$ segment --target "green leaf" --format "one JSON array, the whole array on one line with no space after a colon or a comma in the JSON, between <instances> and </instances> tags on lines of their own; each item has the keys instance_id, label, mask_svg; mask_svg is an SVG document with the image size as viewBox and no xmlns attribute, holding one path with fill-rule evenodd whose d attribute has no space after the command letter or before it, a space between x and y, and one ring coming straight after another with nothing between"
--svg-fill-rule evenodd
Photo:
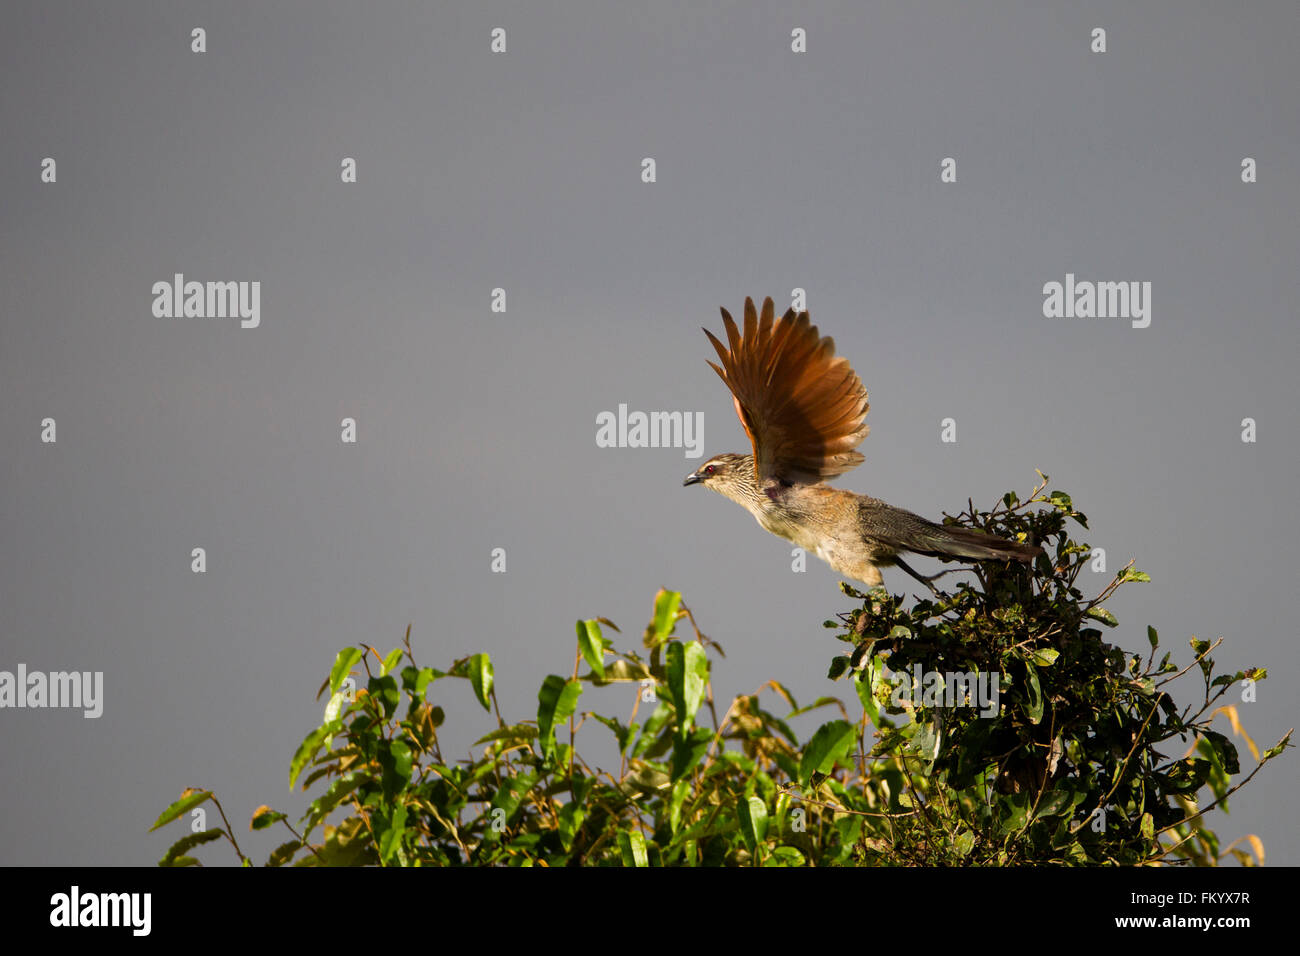
<instances>
[{"instance_id":1,"label":"green leaf","mask_svg":"<svg viewBox=\"0 0 1300 956\"><path fill-rule=\"evenodd\" d=\"M674 629L680 606L681 597L680 592L661 590L656 594L654 612L652 625L653 629L653 644L667 639Z\"/></svg>"},{"instance_id":2,"label":"green leaf","mask_svg":"<svg viewBox=\"0 0 1300 956\"><path fill-rule=\"evenodd\" d=\"M1026 715L1033 724L1039 724L1042 718L1044 709L1044 703L1037 670L1032 662L1026 661L1028 697L1025 708Z\"/></svg>"},{"instance_id":3,"label":"green leaf","mask_svg":"<svg viewBox=\"0 0 1300 956\"><path fill-rule=\"evenodd\" d=\"M1032 654L1030 658L1035 665L1042 666L1049 666L1055 662L1059 656L1059 650L1048 648L1036 649Z\"/></svg>"},{"instance_id":4,"label":"green leaf","mask_svg":"<svg viewBox=\"0 0 1300 956\"><path fill-rule=\"evenodd\" d=\"M192 866L199 864L196 859L185 854L189 849L219 839L225 835L223 830L216 827L195 833L188 834L175 842L159 862L159 867L169 867Z\"/></svg>"},{"instance_id":5,"label":"green leaf","mask_svg":"<svg viewBox=\"0 0 1300 956\"><path fill-rule=\"evenodd\" d=\"M678 711L679 736L684 736L693 725L695 715L701 703L708 676L708 660L702 645L697 641L686 642L674 641L667 645L666 676L670 695Z\"/></svg>"},{"instance_id":6,"label":"green leaf","mask_svg":"<svg viewBox=\"0 0 1300 956\"><path fill-rule=\"evenodd\" d=\"M835 680L849 670L851 662L849 657L841 655L833 657L828 673L828 679Z\"/></svg>"},{"instance_id":7,"label":"green leaf","mask_svg":"<svg viewBox=\"0 0 1300 956\"><path fill-rule=\"evenodd\" d=\"M918 722L909 749L914 751L924 758L927 772L933 765L938 756L942 735L938 722Z\"/></svg>"},{"instance_id":8,"label":"green leaf","mask_svg":"<svg viewBox=\"0 0 1300 956\"><path fill-rule=\"evenodd\" d=\"M1086 612L1086 616L1099 620L1111 627L1117 626L1118 622L1115 616L1107 609L1100 607L1093 607Z\"/></svg>"},{"instance_id":9,"label":"green leaf","mask_svg":"<svg viewBox=\"0 0 1300 956\"><path fill-rule=\"evenodd\" d=\"M436 672L432 669L427 667L418 669L412 665L408 665L402 669L400 676L402 688L418 700L424 698L429 684L435 679L445 675L441 672Z\"/></svg>"},{"instance_id":10,"label":"green leaf","mask_svg":"<svg viewBox=\"0 0 1300 956\"><path fill-rule=\"evenodd\" d=\"M1038 803L1034 818L1041 818L1063 814L1067 814L1072 811L1077 801L1082 799L1086 794L1076 794L1067 789L1053 789L1044 793Z\"/></svg>"},{"instance_id":11,"label":"green leaf","mask_svg":"<svg viewBox=\"0 0 1300 956\"><path fill-rule=\"evenodd\" d=\"M696 728L684 737L674 736L672 749L671 776L674 780L681 779L692 770L704 756L713 738L713 732L707 728Z\"/></svg>"},{"instance_id":12,"label":"green leaf","mask_svg":"<svg viewBox=\"0 0 1300 956\"><path fill-rule=\"evenodd\" d=\"M266 864L269 867L279 867L291 861L296 853L304 847L301 841L295 839L282 844L271 853Z\"/></svg>"},{"instance_id":13,"label":"green leaf","mask_svg":"<svg viewBox=\"0 0 1300 956\"><path fill-rule=\"evenodd\" d=\"M400 701L400 691L397 681L390 675L373 676L368 683L367 690L370 695L381 706L385 720L391 718Z\"/></svg>"},{"instance_id":14,"label":"green leaf","mask_svg":"<svg viewBox=\"0 0 1300 956\"><path fill-rule=\"evenodd\" d=\"M590 680L595 686L601 686L615 682L625 682L640 681L652 677L651 670L642 662L618 658L605 665L603 677L592 673L582 675L581 680Z\"/></svg>"},{"instance_id":15,"label":"green leaf","mask_svg":"<svg viewBox=\"0 0 1300 956\"><path fill-rule=\"evenodd\" d=\"M348 675L351 669L361 658L363 652L357 647L347 647L338 652L330 677L330 689L332 693L337 692L343 681Z\"/></svg>"},{"instance_id":16,"label":"green leaf","mask_svg":"<svg viewBox=\"0 0 1300 956\"><path fill-rule=\"evenodd\" d=\"M381 674L386 675L400 662L403 652L402 647L396 648L383 660Z\"/></svg>"},{"instance_id":17,"label":"green leaf","mask_svg":"<svg viewBox=\"0 0 1300 956\"><path fill-rule=\"evenodd\" d=\"M1271 759L1279 755L1288 746L1292 731L1288 729L1288 732L1281 738L1277 744L1265 751L1260 762Z\"/></svg>"},{"instance_id":18,"label":"green leaf","mask_svg":"<svg viewBox=\"0 0 1300 956\"><path fill-rule=\"evenodd\" d=\"M620 830L618 834L618 843L624 867L649 867L648 857L644 838L640 830L635 829L631 830Z\"/></svg>"},{"instance_id":19,"label":"green leaf","mask_svg":"<svg viewBox=\"0 0 1300 956\"><path fill-rule=\"evenodd\" d=\"M805 706L795 708L787 715L787 719L817 710L823 707L834 705L838 706L842 704L838 697L824 696ZM857 673L855 672L853 680L857 680Z\"/></svg>"},{"instance_id":20,"label":"green leaf","mask_svg":"<svg viewBox=\"0 0 1300 956\"><path fill-rule=\"evenodd\" d=\"M605 672L603 659L604 653L604 643L599 624L595 619L590 620L579 620L576 625L578 644L582 657L600 680L604 680Z\"/></svg>"},{"instance_id":21,"label":"green leaf","mask_svg":"<svg viewBox=\"0 0 1300 956\"><path fill-rule=\"evenodd\" d=\"M309 733L297 750L291 761L289 780L290 789L292 789L301 771L315 756L319 749L323 746L341 731L342 727L341 721L337 719L327 722Z\"/></svg>"},{"instance_id":22,"label":"green leaf","mask_svg":"<svg viewBox=\"0 0 1300 956\"><path fill-rule=\"evenodd\" d=\"M574 838L580 830L587 816L587 812L583 803L578 800L572 800L561 807L558 813L558 830L562 844L566 852L572 849Z\"/></svg>"},{"instance_id":23,"label":"green leaf","mask_svg":"<svg viewBox=\"0 0 1300 956\"><path fill-rule=\"evenodd\" d=\"M1147 630L1147 634L1150 645L1153 649L1158 648L1158 634L1156 629L1148 624Z\"/></svg>"},{"instance_id":24,"label":"green leaf","mask_svg":"<svg viewBox=\"0 0 1300 956\"><path fill-rule=\"evenodd\" d=\"M206 801L212 797L212 792L207 790L192 790L186 792L176 801L167 807L151 827L151 832L166 824L175 820L193 808Z\"/></svg>"},{"instance_id":25,"label":"green leaf","mask_svg":"<svg viewBox=\"0 0 1300 956\"><path fill-rule=\"evenodd\" d=\"M795 867L804 866L806 862L804 855L797 848L790 846L779 846L774 848L770 857L764 861L764 866L776 866ZM850 847L854 841L850 840Z\"/></svg>"},{"instance_id":26,"label":"green leaf","mask_svg":"<svg viewBox=\"0 0 1300 956\"><path fill-rule=\"evenodd\" d=\"M663 789L669 786L671 781L668 775L655 767L647 763L641 763L634 770L630 771L624 782L630 788L629 792L640 791L649 794Z\"/></svg>"},{"instance_id":27,"label":"green leaf","mask_svg":"<svg viewBox=\"0 0 1300 956\"><path fill-rule=\"evenodd\" d=\"M555 744L554 728L568 719L575 711L577 702L582 692L582 684L575 680L568 680L553 674L546 677L539 691L538 730L539 740L543 753L548 755L553 752Z\"/></svg>"},{"instance_id":28,"label":"green leaf","mask_svg":"<svg viewBox=\"0 0 1300 956\"><path fill-rule=\"evenodd\" d=\"M1026 792L1015 794L1000 795L996 801L996 805L1004 814L1000 828L1002 833L1006 834L1015 832L1024 826L1028 818L1030 795Z\"/></svg>"},{"instance_id":29,"label":"green leaf","mask_svg":"<svg viewBox=\"0 0 1300 956\"><path fill-rule=\"evenodd\" d=\"M765 839L768 823L767 809L763 800L757 796L751 796L738 802L737 807L742 837L748 850L753 854Z\"/></svg>"},{"instance_id":30,"label":"green leaf","mask_svg":"<svg viewBox=\"0 0 1300 956\"><path fill-rule=\"evenodd\" d=\"M467 663L468 675L476 697L485 710L491 712L490 697L494 681L494 672L492 663L488 654L480 653L472 656Z\"/></svg>"},{"instance_id":31,"label":"green leaf","mask_svg":"<svg viewBox=\"0 0 1300 956\"><path fill-rule=\"evenodd\" d=\"M687 778L682 778L675 783L672 790L669 806L669 824L671 833L676 834L680 828L682 810L685 802L691 791L691 781Z\"/></svg>"},{"instance_id":32,"label":"green leaf","mask_svg":"<svg viewBox=\"0 0 1300 956\"><path fill-rule=\"evenodd\" d=\"M880 727L880 707L874 696L878 667L873 657L860 672L855 673L852 679L855 691L871 724L876 727Z\"/></svg>"},{"instance_id":33,"label":"green leaf","mask_svg":"<svg viewBox=\"0 0 1300 956\"><path fill-rule=\"evenodd\" d=\"M310 827L314 827L324 819L344 800L361 785L370 781L370 774L359 771L351 771L334 781L325 793L310 804L305 818Z\"/></svg>"},{"instance_id":34,"label":"green leaf","mask_svg":"<svg viewBox=\"0 0 1300 956\"><path fill-rule=\"evenodd\" d=\"M1206 783L1213 766L1210 760L1197 758L1186 758L1176 762L1165 777L1167 788L1170 793L1187 794L1193 793Z\"/></svg>"},{"instance_id":35,"label":"green leaf","mask_svg":"<svg viewBox=\"0 0 1300 956\"><path fill-rule=\"evenodd\" d=\"M500 839L500 833L495 823L499 818L507 824L512 822L522 802L539 778L538 774L530 770L504 778L503 784L493 796L487 816L488 824L484 832L485 841L495 841ZM495 814L491 811L504 811Z\"/></svg>"},{"instance_id":36,"label":"green leaf","mask_svg":"<svg viewBox=\"0 0 1300 956\"><path fill-rule=\"evenodd\" d=\"M387 826L382 829L379 836L378 848L381 859L385 862L400 864L405 862L405 857L402 839L405 834L405 824L408 813L407 807L403 804L399 804L394 810L391 820L387 821Z\"/></svg>"},{"instance_id":37,"label":"green leaf","mask_svg":"<svg viewBox=\"0 0 1300 956\"><path fill-rule=\"evenodd\" d=\"M538 738L538 728L527 724L517 724L498 728L491 731L475 741L475 745L496 741L505 741L513 743L525 743Z\"/></svg>"},{"instance_id":38,"label":"green leaf","mask_svg":"<svg viewBox=\"0 0 1300 956\"><path fill-rule=\"evenodd\" d=\"M1069 494L1063 491L1052 491L1048 497L1048 501L1062 511L1068 514L1073 511L1072 500Z\"/></svg>"},{"instance_id":39,"label":"green leaf","mask_svg":"<svg viewBox=\"0 0 1300 956\"><path fill-rule=\"evenodd\" d=\"M834 720L819 727L805 747L800 763L799 778L801 786L806 786L814 773L829 774L837 761L845 757L856 738L856 728L843 720Z\"/></svg>"},{"instance_id":40,"label":"green leaf","mask_svg":"<svg viewBox=\"0 0 1300 956\"><path fill-rule=\"evenodd\" d=\"M383 771L381 782L382 789L386 798L391 799L410 783L413 760L410 746L402 739L380 740L377 749L376 759Z\"/></svg>"},{"instance_id":41,"label":"green leaf","mask_svg":"<svg viewBox=\"0 0 1300 956\"><path fill-rule=\"evenodd\" d=\"M255 810L250 821L250 829L255 831L267 828L280 821L286 819L286 814L274 810L268 806L264 805Z\"/></svg>"},{"instance_id":42,"label":"green leaf","mask_svg":"<svg viewBox=\"0 0 1300 956\"><path fill-rule=\"evenodd\" d=\"M339 720L344 715L355 701L341 690L332 693L323 713L323 719L326 724Z\"/></svg>"}]
</instances>

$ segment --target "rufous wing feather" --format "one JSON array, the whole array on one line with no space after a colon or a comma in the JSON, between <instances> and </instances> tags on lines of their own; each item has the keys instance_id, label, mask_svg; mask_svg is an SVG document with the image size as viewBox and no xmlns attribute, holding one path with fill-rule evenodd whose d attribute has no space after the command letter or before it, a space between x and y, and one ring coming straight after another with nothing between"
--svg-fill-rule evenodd
<instances>
[{"instance_id":1,"label":"rufous wing feather","mask_svg":"<svg viewBox=\"0 0 1300 956\"><path fill-rule=\"evenodd\" d=\"M751 299L746 298L743 335L726 309L721 310L729 347L704 329L721 362L721 367L709 362L733 394L738 416L752 443L759 482L816 483L846 472L864 459L855 449L869 432L865 420L869 405L865 388L844 357L835 357L833 339L820 336L805 312L788 311L776 321L772 299L765 299L760 317Z\"/></svg>"}]
</instances>

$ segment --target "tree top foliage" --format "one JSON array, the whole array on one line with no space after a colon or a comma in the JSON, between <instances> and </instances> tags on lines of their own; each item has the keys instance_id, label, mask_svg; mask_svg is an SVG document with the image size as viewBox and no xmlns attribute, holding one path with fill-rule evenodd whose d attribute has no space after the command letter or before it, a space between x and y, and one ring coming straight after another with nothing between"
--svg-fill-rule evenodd
<instances>
[{"instance_id":1,"label":"tree top foliage","mask_svg":"<svg viewBox=\"0 0 1300 956\"><path fill-rule=\"evenodd\" d=\"M1241 728L1237 704L1251 699L1264 668L1217 675L1211 653L1222 643L1191 638L1192 660L1179 664L1148 626L1149 654L1129 654L1104 639L1119 623L1104 605L1120 586L1150 579L1128 564L1094 597L1084 597L1078 582L1094 551L1070 535L1088 523L1064 491L1045 493L1047 478L1023 501L1010 492L990 512L969 509L947 521L1042 545L1047 553L1030 567L988 561L973 568L975 580L912 602L879 587L865 593L840 585L860 605L825 623L846 646L830 662L829 677L847 690L801 706L779 680L737 697L719 714L710 679L721 650L699 627L677 592L660 590L639 650L616 648L607 618L578 620L572 670L542 680L535 713L502 715L490 656L476 653L440 670L418 665L410 637L385 657L367 644L341 650L320 693L330 695L321 721L290 761L289 784L322 789L294 827L287 814L264 806L253 813L251 829L282 825L293 836L268 858L267 865L1055 865L1260 863L1265 851L1257 836L1225 848L1205 823L1207 811L1228 811L1228 797L1288 746L1290 732L1263 754ZM193 848L222 838L251 866L212 791L190 788L157 819L155 829L191 813L194 830L171 846L162 865L194 865ZM485 729L466 758L443 755L438 732L465 685L485 713ZM596 733L613 735L619 766L602 769L583 758L578 746ZM582 709L584 691L616 685L622 716ZM791 727L792 719L817 710L833 715L804 740ZM1200 679L1197 703L1179 708L1169 689ZM1229 730L1247 746L1254 765L1246 776ZM223 826L202 826L209 801L220 813Z\"/></svg>"}]
</instances>

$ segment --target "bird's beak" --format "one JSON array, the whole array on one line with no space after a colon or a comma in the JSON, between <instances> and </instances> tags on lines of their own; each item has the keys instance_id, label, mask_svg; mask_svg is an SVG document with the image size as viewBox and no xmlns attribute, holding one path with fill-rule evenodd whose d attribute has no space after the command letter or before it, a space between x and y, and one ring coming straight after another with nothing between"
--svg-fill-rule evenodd
<instances>
[{"instance_id":1,"label":"bird's beak","mask_svg":"<svg viewBox=\"0 0 1300 956\"><path fill-rule=\"evenodd\" d=\"M700 483L704 481L704 477L697 472L693 472L684 479L683 486L688 486L696 483Z\"/></svg>"}]
</instances>

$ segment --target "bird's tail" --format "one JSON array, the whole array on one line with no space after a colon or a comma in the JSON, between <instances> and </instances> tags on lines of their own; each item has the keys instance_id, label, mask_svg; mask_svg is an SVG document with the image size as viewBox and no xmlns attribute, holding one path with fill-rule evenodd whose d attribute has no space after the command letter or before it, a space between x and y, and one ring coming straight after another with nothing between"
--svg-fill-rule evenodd
<instances>
[{"instance_id":1,"label":"bird's tail","mask_svg":"<svg viewBox=\"0 0 1300 956\"><path fill-rule=\"evenodd\" d=\"M914 550L918 553L929 556L983 560L1013 560L1029 562L1045 553L1041 547L1002 538L979 531L960 527L931 524Z\"/></svg>"}]
</instances>

